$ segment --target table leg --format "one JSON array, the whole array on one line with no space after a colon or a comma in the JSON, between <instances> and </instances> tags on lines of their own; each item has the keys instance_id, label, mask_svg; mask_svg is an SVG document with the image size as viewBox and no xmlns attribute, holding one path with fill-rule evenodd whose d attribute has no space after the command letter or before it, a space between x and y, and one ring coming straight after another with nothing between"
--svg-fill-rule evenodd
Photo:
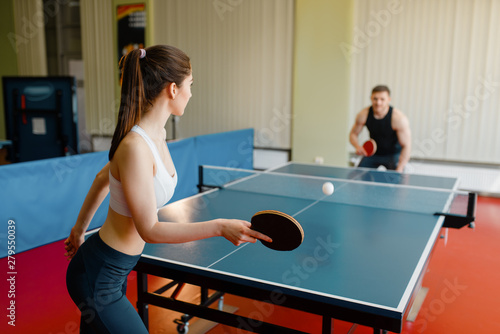
<instances>
[{"instance_id":1,"label":"table leg","mask_svg":"<svg viewBox=\"0 0 500 334\"><path fill-rule=\"evenodd\" d=\"M322 325L322 333L325 334L331 334L333 331L333 327L332 318L327 316L323 316Z\"/></svg>"},{"instance_id":2,"label":"table leg","mask_svg":"<svg viewBox=\"0 0 500 334\"><path fill-rule=\"evenodd\" d=\"M148 323L149 323L148 308L148 304L143 302L143 295L148 292L147 274L138 272L137 275L137 305L138 313L143 321L147 329L149 328Z\"/></svg>"}]
</instances>

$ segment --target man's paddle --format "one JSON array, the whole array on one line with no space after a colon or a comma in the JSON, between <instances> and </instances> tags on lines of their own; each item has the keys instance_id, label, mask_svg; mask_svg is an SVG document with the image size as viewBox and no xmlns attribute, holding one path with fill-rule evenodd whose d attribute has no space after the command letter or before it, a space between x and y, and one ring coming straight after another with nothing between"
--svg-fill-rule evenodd
<instances>
[{"instance_id":1,"label":"man's paddle","mask_svg":"<svg viewBox=\"0 0 500 334\"><path fill-rule=\"evenodd\" d=\"M368 139L363 145L363 149L365 150L367 158L368 157L374 155L377 149L377 145L375 141L372 139Z\"/></svg>"}]
</instances>

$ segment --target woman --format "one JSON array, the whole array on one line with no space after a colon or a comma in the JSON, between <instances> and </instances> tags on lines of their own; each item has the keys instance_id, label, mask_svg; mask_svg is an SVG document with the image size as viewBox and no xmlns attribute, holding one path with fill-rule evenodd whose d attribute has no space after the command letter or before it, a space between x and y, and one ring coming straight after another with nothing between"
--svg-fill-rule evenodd
<instances>
[{"instance_id":1,"label":"woman","mask_svg":"<svg viewBox=\"0 0 500 334\"><path fill-rule=\"evenodd\" d=\"M121 60L122 72L121 102L118 119L109 154L109 163L98 173L83 204L75 225L65 243L66 255L71 260L67 273L67 286L71 297L81 311L80 333L147 333L145 326L125 295L127 277L137 262L146 242L153 243L178 243L218 236L223 236L235 245L258 240L272 241L267 236L251 230L249 221L218 219L199 223L181 222L170 223L158 221L157 210L168 202L172 196L177 182L177 174L166 144L165 125L170 115L181 116L191 96L192 75L189 57L178 49L170 46L153 46L146 49L133 50ZM108 215L100 230L84 242L84 235L92 218L109 190L110 196Z\"/></svg>"}]
</instances>

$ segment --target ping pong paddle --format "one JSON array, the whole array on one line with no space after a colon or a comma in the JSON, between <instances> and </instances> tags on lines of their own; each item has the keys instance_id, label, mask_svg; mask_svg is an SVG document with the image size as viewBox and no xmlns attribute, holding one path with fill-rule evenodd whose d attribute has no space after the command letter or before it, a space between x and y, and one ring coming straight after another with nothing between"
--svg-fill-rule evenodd
<instances>
[{"instance_id":1,"label":"ping pong paddle","mask_svg":"<svg viewBox=\"0 0 500 334\"><path fill-rule=\"evenodd\" d=\"M367 154L366 156L369 157L375 154L376 150L377 150L377 146L376 142L372 139L368 139L362 146Z\"/></svg>"},{"instance_id":2,"label":"ping pong paddle","mask_svg":"<svg viewBox=\"0 0 500 334\"><path fill-rule=\"evenodd\" d=\"M274 241L268 242L260 240L264 246L274 250L285 251L290 251L298 247L302 243L304 236L304 232L301 226L293 217L281 212L273 210L263 210L265 211L260 211L254 214L251 220L251 228L268 236Z\"/></svg>"}]
</instances>

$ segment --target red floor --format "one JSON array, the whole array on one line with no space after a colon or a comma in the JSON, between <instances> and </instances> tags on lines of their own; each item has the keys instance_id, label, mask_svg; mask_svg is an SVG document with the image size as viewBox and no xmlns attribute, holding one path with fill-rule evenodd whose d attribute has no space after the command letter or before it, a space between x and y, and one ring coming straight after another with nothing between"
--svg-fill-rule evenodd
<instances>
[{"instance_id":1,"label":"red floor","mask_svg":"<svg viewBox=\"0 0 500 334\"><path fill-rule=\"evenodd\" d=\"M415 323L406 322L402 333L500 333L500 291L498 287L500 280L500 199L479 197L478 201L476 229L450 230L447 245L441 239L436 248L423 283L430 290ZM0 291L1 309L0 333L31 333L63 334L78 333L79 312L67 294L65 286L65 273L67 262L64 257L63 245L61 241L16 255L17 275L15 285L16 318L14 327L8 325L7 310L7 295L9 288L5 277L7 272L7 258L0 259L0 266L5 272ZM226 296L226 304L237 306L239 314L265 316L266 321L289 326L312 333L320 333L321 320L319 317L266 304L265 305L233 296ZM151 333L175 333L175 326L171 321L178 315L151 306ZM129 287L128 296L134 305L136 297L136 277L133 272L129 277ZM208 333L214 334L219 333L241 333L243 331L218 325ZM336 320L333 325L337 333L346 333L351 325ZM354 333L372 333L368 328L359 326ZM151 285L161 284L152 280Z\"/></svg>"}]
</instances>

